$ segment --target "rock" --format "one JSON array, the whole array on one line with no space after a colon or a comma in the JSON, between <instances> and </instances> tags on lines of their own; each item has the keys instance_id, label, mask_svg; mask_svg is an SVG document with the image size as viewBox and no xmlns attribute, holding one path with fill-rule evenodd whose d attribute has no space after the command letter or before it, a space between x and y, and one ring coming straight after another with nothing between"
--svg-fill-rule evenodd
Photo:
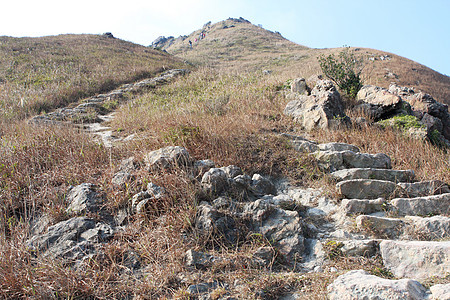
<instances>
[{"instance_id":1,"label":"rock","mask_svg":"<svg viewBox=\"0 0 450 300\"><path fill-rule=\"evenodd\" d=\"M422 240L435 240L448 239L450 236L450 217L441 216L425 217L425 218L414 216L407 216L404 221L408 224L407 231L408 235L415 239Z\"/></svg>"},{"instance_id":2,"label":"rock","mask_svg":"<svg viewBox=\"0 0 450 300\"><path fill-rule=\"evenodd\" d=\"M395 182L410 182L414 180L414 170L397 170L385 169L363 168L353 168L351 169L345 169L336 171L329 174L334 178L339 181L345 180L360 179L370 179L383 180Z\"/></svg>"},{"instance_id":3,"label":"rock","mask_svg":"<svg viewBox=\"0 0 450 300\"><path fill-rule=\"evenodd\" d=\"M198 296L202 294L205 294L219 287L219 283L216 281L212 281L214 282L206 283L201 283L193 285L190 285L187 289L187 291L189 295Z\"/></svg>"},{"instance_id":4,"label":"rock","mask_svg":"<svg viewBox=\"0 0 450 300\"><path fill-rule=\"evenodd\" d=\"M443 194L423 197L409 198L397 198L390 201L391 206L393 211L400 216L418 216L437 215L442 214L446 215L450 214L450 193L446 193L448 194Z\"/></svg>"},{"instance_id":5,"label":"rock","mask_svg":"<svg viewBox=\"0 0 450 300\"><path fill-rule=\"evenodd\" d=\"M147 190L145 191L140 192L136 194L132 197L132 208L134 212L139 213L144 213L148 202L152 200L160 199L164 195L165 191L164 188L158 186L150 182L147 186Z\"/></svg>"},{"instance_id":6,"label":"rock","mask_svg":"<svg viewBox=\"0 0 450 300\"><path fill-rule=\"evenodd\" d=\"M199 206L197 210L195 225L196 230L201 234L205 236L213 237L218 240L229 243L233 244L238 240L239 232L236 226L234 219L230 216L215 209L209 205L205 204Z\"/></svg>"},{"instance_id":7,"label":"rock","mask_svg":"<svg viewBox=\"0 0 450 300\"><path fill-rule=\"evenodd\" d=\"M346 215L361 214L369 214L377 212L383 211L386 203L386 200L382 198L379 198L374 200L362 199L342 199L341 204L340 210Z\"/></svg>"},{"instance_id":8,"label":"rock","mask_svg":"<svg viewBox=\"0 0 450 300\"><path fill-rule=\"evenodd\" d=\"M111 32L106 32L102 34L104 35L102 36L104 36L108 38L113 38L114 39L115 38Z\"/></svg>"},{"instance_id":9,"label":"rock","mask_svg":"<svg viewBox=\"0 0 450 300\"><path fill-rule=\"evenodd\" d=\"M187 267L190 267L198 269L208 269L210 268L216 263L223 261L221 258L218 258L203 252L198 252L191 249L186 252L185 257L185 263Z\"/></svg>"},{"instance_id":10,"label":"rock","mask_svg":"<svg viewBox=\"0 0 450 300\"><path fill-rule=\"evenodd\" d=\"M349 118L345 115L342 101L339 94L336 89L330 81L322 80L324 81L318 81L310 96L300 95L297 100L290 101L287 105L284 111L285 114L291 116L307 130L311 130L317 128L322 128L324 129L349 124Z\"/></svg>"},{"instance_id":11,"label":"rock","mask_svg":"<svg viewBox=\"0 0 450 300\"><path fill-rule=\"evenodd\" d=\"M356 153L360 152L359 148L353 145L344 143L338 143L332 142L334 143L329 143L319 144L318 147L320 151L352 151Z\"/></svg>"},{"instance_id":12,"label":"rock","mask_svg":"<svg viewBox=\"0 0 450 300\"><path fill-rule=\"evenodd\" d=\"M252 223L253 230L260 233L271 242L274 247L291 262L298 261L304 250L304 239L302 229L302 223L297 211L284 210L274 205L263 199L259 199L244 206L243 215L244 217L249 219Z\"/></svg>"},{"instance_id":13,"label":"rock","mask_svg":"<svg viewBox=\"0 0 450 300\"><path fill-rule=\"evenodd\" d=\"M400 97L391 93L387 90L383 88L369 85L366 85L361 88L357 94L356 99L359 103L355 108L357 111L358 109L362 110L376 121L386 118L393 114L395 114L398 109L401 108L402 100Z\"/></svg>"},{"instance_id":14,"label":"rock","mask_svg":"<svg viewBox=\"0 0 450 300\"><path fill-rule=\"evenodd\" d=\"M320 151L312 153L311 155L315 156L322 166L333 171L345 169L358 168L391 169L391 160L387 155L380 153L374 155L365 153L356 153L352 151Z\"/></svg>"},{"instance_id":15,"label":"rock","mask_svg":"<svg viewBox=\"0 0 450 300\"><path fill-rule=\"evenodd\" d=\"M68 192L66 198L70 204L66 210L68 213L72 213L79 214L89 212L93 212L98 211L101 200L95 189L95 185L88 183L84 183L75 187L71 187Z\"/></svg>"},{"instance_id":16,"label":"rock","mask_svg":"<svg viewBox=\"0 0 450 300\"><path fill-rule=\"evenodd\" d=\"M197 171L198 176L201 178L206 172L215 167L215 163L211 160L200 160L194 162L194 167Z\"/></svg>"},{"instance_id":17,"label":"rock","mask_svg":"<svg viewBox=\"0 0 450 300\"><path fill-rule=\"evenodd\" d=\"M304 78L297 78L293 80L291 84L291 92L306 95L308 95L309 91L309 89Z\"/></svg>"},{"instance_id":18,"label":"rock","mask_svg":"<svg viewBox=\"0 0 450 300\"><path fill-rule=\"evenodd\" d=\"M47 233L33 236L27 243L32 250L42 253L48 257L65 259L66 262L74 262L82 259L88 255L95 253L95 248L96 244L109 240L113 235L114 231L109 225L102 223L96 224L94 220L84 217L75 217L68 220L60 222L54 225L49 227Z\"/></svg>"},{"instance_id":19,"label":"rock","mask_svg":"<svg viewBox=\"0 0 450 300\"><path fill-rule=\"evenodd\" d=\"M276 193L276 189L273 183L268 179L259 174L254 174L252 178L251 189L254 194L259 195L275 195Z\"/></svg>"},{"instance_id":20,"label":"rock","mask_svg":"<svg viewBox=\"0 0 450 300\"><path fill-rule=\"evenodd\" d=\"M258 265L263 266L269 266L274 263L275 255L276 253L274 248L270 247L261 247L257 249L257 250L253 255L254 262Z\"/></svg>"},{"instance_id":21,"label":"rock","mask_svg":"<svg viewBox=\"0 0 450 300\"><path fill-rule=\"evenodd\" d=\"M167 169L173 167L179 167L183 168L193 166L193 160L190 156L188 152L184 147L176 146L170 146L150 152L143 158L149 170Z\"/></svg>"},{"instance_id":22,"label":"rock","mask_svg":"<svg viewBox=\"0 0 450 300\"><path fill-rule=\"evenodd\" d=\"M121 171L120 171L116 173L115 173L111 181L111 183L115 186L120 188L123 189L125 188L127 183L131 180L132 177L130 173Z\"/></svg>"},{"instance_id":23,"label":"rock","mask_svg":"<svg viewBox=\"0 0 450 300\"><path fill-rule=\"evenodd\" d=\"M376 237L381 238L392 238L397 237L404 224L402 220L393 218L378 217L376 216L361 215L356 218L356 224L358 229L365 232L369 233Z\"/></svg>"},{"instance_id":24,"label":"rock","mask_svg":"<svg viewBox=\"0 0 450 300\"><path fill-rule=\"evenodd\" d=\"M165 36L160 36L152 42L151 47L160 49L164 49L168 47L174 43L175 39L173 36L170 36L166 38Z\"/></svg>"},{"instance_id":25,"label":"rock","mask_svg":"<svg viewBox=\"0 0 450 300\"><path fill-rule=\"evenodd\" d=\"M351 199L367 199L388 198L393 197L397 192L400 188L394 183L390 181L377 180L371 179L355 179L338 182L336 186L338 191L338 192L346 198Z\"/></svg>"},{"instance_id":26,"label":"rock","mask_svg":"<svg viewBox=\"0 0 450 300\"><path fill-rule=\"evenodd\" d=\"M343 255L348 256L356 256L373 257L379 253L379 240L348 240L346 241L341 241L342 245L340 249Z\"/></svg>"},{"instance_id":27,"label":"rock","mask_svg":"<svg viewBox=\"0 0 450 300\"><path fill-rule=\"evenodd\" d=\"M228 178L235 178L236 176L243 175L243 171L239 167L232 165L229 166L220 168L224 171Z\"/></svg>"},{"instance_id":28,"label":"rock","mask_svg":"<svg viewBox=\"0 0 450 300\"><path fill-rule=\"evenodd\" d=\"M416 197L420 197L448 193L450 193L449 186L441 181L437 180L432 180L430 181L426 181L410 183L401 183L397 184L404 190L405 195L412 198Z\"/></svg>"},{"instance_id":29,"label":"rock","mask_svg":"<svg viewBox=\"0 0 450 300\"><path fill-rule=\"evenodd\" d=\"M119 171L121 171L127 173L131 173L135 171L139 168L139 164L135 157L130 157L126 159L123 159L120 164Z\"/></svg>"},{"instance_id":30,"label":"rock","mask_svg":"<svg viewBox=\"0 0 450 300\"><path fill-rule=\"evenodd\" d=\"M225 190L229 186L228 177L224 170L223 170L219 168L211 168L209 171L204 174L202 178L201 183L203 187L208 193L215 194L219 194Z\"/></svg>"},{"instance_id":31,"label":"rock","mask_svg":"<svg viewBox=\"0 0 450 300\"><path fill-rule=\"evenodd\" d=\"M363 270L354 270L338 277L332 284L327 287L328 297L331 300L337 300L370 299L379 299L402 300L407 299L422 300L427 298L427 291L419 282L410 279L392 280L381 278L370 274Z\"/></svg>"},{"instance_id":32,"label":"rock","mask_svg":"<svg viewBox=\"0 0 450 300\"><path fill-rule=\"evenodd\" d=\"M440 277L444 277L449 274L450 266L450 241L443 242L421 241L397 241L385 240L380 243L380 250L384 264L396 277L403 278L405 277L420 280L424 280L433 276Z\"/></svg>"},{"instance_id":33,"label":"rock","mask_svg":"<svg viewBox=\"0 0 450 300\"><path fill-rule=\"evenodd\" d=\"M430 288L431 295L429 299L432 300L446 300L450 299L450 283L446 283L448 284L438 284L431 287Z\"/></svg>"}]
</instances>

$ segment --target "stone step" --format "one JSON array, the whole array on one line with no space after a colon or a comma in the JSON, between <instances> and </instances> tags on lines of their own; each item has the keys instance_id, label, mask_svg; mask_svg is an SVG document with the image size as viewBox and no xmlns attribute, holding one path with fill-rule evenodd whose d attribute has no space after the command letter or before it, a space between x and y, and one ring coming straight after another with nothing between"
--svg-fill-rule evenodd
<instances>
[{"instance_id":1,"label":"stone step","mask_svg":"<svg viewBox=\"0 0 450 300\"><path fill-rule=\"evenodd\" d=\"M425 196L442 194L446 193L450 193L449 186L443 182L438 180L433 180L429 181L425 181L412 183L399 183L398 185L404 190L404 194L408 197L414 198L415 197L421 197Z\"/></svg>"},{"instance_id":2,"label":"stone step","mask_svg":"<svg viewBox=\"0 0 450 300\"><path fill-rule=\"evenodd\" d=\"M413 182L415 174L413 170L397 170L385 169L363 168L352 168L350 169L345 169L336 171L331 173L331 175L335 180L339 181L357 179L373 179L390 181L395 182Z\"/></svg>"},{"instance_id":3,"label":"stone step","mask_svg":"<svg viewBox=\"0 0 450 300\"><path fill-rule=\"evenodd\" d=\"M352 180L348 180L337 183L336 187L339 193L346 198L351 199L368 199L387 198L391 198L402 195L401 188L394 183L390 181L369 179L354 179Z\"/></svg>"},{"instance_id":4,"label":"stone step","mask_svg":"<svg viewBox=\"0 0 450 300\"><path fill-rule=\"evenodd\" d=\"M376 154L360 153L347 150L345 151L317 151L310 154L315 157L324 168L328 169L332 172L339 170L355 168L366 168L387 169L391 169L391 160L386 154L380 153Z\"/></svg>"},{"instance_id":5,"label":"stone step","mask_svg":"<svg viewBox=\"0 0 450 300\"><path fill-rule=\"evenodd\" d=\"M380 244L380 251L385 266L398 278L410 278L418 280L424 280L434 276L443 278L448 275L450 271L450 241L437 242L433 241L401 241L383 240Z\"/></svg>"},{"instance_id":6,"label":"stone step","mask_svg":"<svg viewBox=\"0 0 450 300\"><path fill-rule=\"evenodd\" d=\"M450 193L443 194L435 195L423 197L407 198L395 198L389 202L391 211L400 216L419 216L442 215L450 215Z\"/></svg>"}]
</instances>

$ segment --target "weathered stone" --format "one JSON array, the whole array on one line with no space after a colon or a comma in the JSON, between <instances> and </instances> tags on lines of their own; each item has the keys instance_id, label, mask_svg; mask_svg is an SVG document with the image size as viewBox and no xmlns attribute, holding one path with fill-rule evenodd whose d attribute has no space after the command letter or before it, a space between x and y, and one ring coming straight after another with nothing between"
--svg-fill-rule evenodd
<instances>
[{"instance_id":1,"label":"weathered stone","mask_svg":"<svg viewBox=\"0 0 450 300\"><path fill-rule=\"evenodd\" d=\"M275 195L276 193L276 189L273 183L267 178L259 174L254 174L252 178L251 188L252 192L256 194L257 195Z\"/></svg>"},{"instance_id":2,"label":"weathered stone","mask_svg":"<svg viewBox=\"0 0 450 300\"><path fill-rule=\"evenodd\" d=\"M216 167L215 166L215 163L211 160L200 160L194 162L194 167L196 171L196 176L198 176L200 178L208 171L212 168Z\"/></svg>"},{"instance_id":3,"label":"weathered stone","mask_svg":"<svg viewBox=\"0 0 450 300\"><path fill-rule=\"evenodd\" d=\"M390 181L377 180L371 179L353 179L339 182L336 186L339 193L346 198L353 199L366 199L389 198L394 196L396 192L400 189L396 184Z\"/></svg>"},{"instance_id":4,"label":"weathered stone","mask_svg":"<svg viewBox=\"0 0 450 300\"><path fill-rule=\"evenodd\" d=\"M425 217L425 218L414 216L408 216L404 218L408 225L407 230L408 235L415 239L424 240L431 240L448 239L450 236L450 217L441 216Z\"/></svg>"},{"instance_id":5,"label":"weathered stone","mask_svg":"<svg viewBox=\"0 0 450 300\"><path fill-rule=\"evenodd\" d=\"M356 153L360 152L359 148L353 145L344 143L338 143L332 142L334 143L329 143L319 144L318 147L320 151L352 151Z\"/></svg>"},{"instance_id":6,"label":"weathered stone","mask_svg":"<svg viewBox=\"0 0 450 300\"><path fill-rule=\"evenodd\" d=\"M366 199L342 199L341 204L340 210L346 215L361 214L369 214L377 212L383 211L384 207L386 203L386 200L382 198L372 200Z\"/></svg>"},{"instance_id":7,"label":"weathered stone","mask_svg":"<svg viewBox=\"0 0 450 300\"><path fill-rule=\"evenodd\" d=\"M119 171L125 172L127 173L131 173L135 171L139 168L139 164L136 158L134 157L130 157L126 159L123 159L120 164Z\"/></svg>"},{"instance_id":8,"label":"weathered stone","mask_svg":"<svg viewBox=\"0 0 450 300\"><path fill-rule=\"evenodd\" d=\"M311 130L317 128L324 128L336 127L341 125L345 125L349 123L349 118L344 114L343 104L339 94L336 89L330 81L318 81L310 96L300 95L297 100L290 101L287 105L284 111L285 114L291 116L307 130Z\"/></svg>"},{"instance_id":9,"label":"weathered stone","mask_svg":"<svg viewBox=\"0 0 450 300\"><path fill-rule=\"evenodd\" d=\"M220 168L221 169L225 172L228 178L235 178L236 176L243 175L243 173L242 169L236 166L232 165L229 166Z\"/></svg>"},{"instance_id":10,"label":"weathered stone","mask_svg":"<svg viewBox=\"0 0 450 300\"><path fill-rule=\"evenodd\" d=\"M216 263L223 261L222 259L208 254L203 252L199 252L192 250L188 250L185 255L185 263L187 267L191 267L199 269L206 269L210 268Z\"/></svg>"},{"instance_id":11,"label":"weathered stone","mask_svg":"<svg viewBox=\"0 0 450 300\"><path fill-rule=\"evenodd\" d=\"M380 153L374 155L365 153L356 153L352 151L319 151L311 154L326 168L328 168L332 171L355 168L364 168L387 169L391 169L391 160L387 155Z\"/></svg>"},{"instance_id":12,"label":"weathered stone","mask_svg":"<svg viewBox=\"0 0 450 300\"><path fill-rule=\"evenodd\" d=\"M362 179L370 179L383 180L395 182L410 182L414 180L414 170L398 170L384 169L362 168L353 168L351 169L345 169L336 171L329 174L334 178L339 181L343 180Z\"/></svg>"},{"instance_id":13,"label":"weathered stone","mask_svg":"<svg viewBox=\"0 0 450 300\"><path fill-rule=\"evenodd\" d=\"M363 270L354 270L338 277L332 284L327 287L328 297L331 300L373 299L379 299L402 300L406 299L417 300L422 300L427 298L427 291L419 282L410 279L392 280L381 278L370 274Z\"/></svg>"},{"instance_id":14,"label":"weathered stone","mask_svg":"<svg viewBox=\"0 0 450 300\"><path fill-rule=\"evenodd\" d=\"M188 167L193 165L193 160L186 149L182 147L178 146L170 146L150 152L144 158L145 163L150 170L159 169L163 169L173 167Z\"/></svg>"},{"instance_id":15,"label":"weathered stone","mask_svg":"<svg viewBox=\"0 0 450 300\"><path fill-rule=\"evenodd\" d=\"M198 207L196 216L195 227L198 232L203 235L208 236L212 236L219 240L233 244L237 241L239 233L234 220L232 217L221 212L209 205L205 204Z\"/></svg>"},{"instance_id":16,"label":"weathered stone","mask_svg":"<svg viewBox=\"0 0 450 300\"><path fill-rule=\"evenodd\" d=\"M308 95L308 91L309 89L304 78L297 78L293 80L291 84L291 92L301 94Z\"/></svg>"},{"instance_id":17,"label":"weathered stone","mask_svg":"<svg viewBox=\"0 0 450 300\"><path fill-rule=\"evenodd\" d=\"M187 289L188 294L194 296L198 296L202 294L205 294L219 287L219 283L216 281L212 281L214 282L206 283L201 283L193 285L190 285Z\"/></svg>"},{"instance_id":18,"label":"weathered stone","mask_svg":"<svg viewBox=\"0 0 450 300\"><path fill-rule=\"evenodd\" d=\"M426 181L410 183L399 183L398 185L403 189L406 196L411 198L442 194L446 193L450 193L450 189L449 189L448 185L438 180L432 180L430 181Z\"/></svg>"},{"instance_id":19,"label":"weathered stone","mask_svg":"<svg viewBox=\"0 0 450 300\"><path fill-rule=\"evenodd\" d=\"M403 221L399 219L373 216L365 215L361 215L356 218L356 224L358 229L362 231L366 232L378 238L393 238L399 235L399 233L403 226Z\"/></svg>"},{"instance_id":20,"label":"weathered stone","mask_svg":"<svg viewBox=\"0 0 450 300\"><path fill-rule=\"evenodd\" d=\"M274 248L272 247L261 247L257 249L257 250L253 255L253 259L256 264L262 266L267 266L271 265L274 261L275 255L276 253Z\"/></svg>"},{"instance_id":21,"label":"weathered stone","mask_svg":"<svg viewBox=\"0 0 450 300\"><path fill-rule=\"evenodd\" d=\"M448 284L438 284L431 287L430 286L430 290L431 294L429 299L432 300L441 300L450 299L450 283L446 283Z\"/></svg>"},{"instance_id":22,"label":"weathered stone","mask_svg":"<svg viewBox=\"0 0 450 300\"><path fill-rule=\"evenodd\" d=\"M304 140L293 140L291 142L295 150L301 152L305 152L309 153L314 152L319 150L319 148L317 144L310 141Z\"/></svg>"},{"instance_id":23,"label":"weathered stone","mask_svg":"<svg viewBox=\"0 0 450 300\"><path fill-rule=\"evenodd\" d=\"M370 116L376 121L380 119L385 118L395 113L401 106L402 101L400 97L391 93L387 90L383 88L369 85L366 85L361 88L357 94L356 99L360 103L354 109L361 109Z\"/></svg>"},{"instance_id":24,"label":"weathered stone","mask_svg":"<svg viewBox=\"0 0 450 300\"><path fill-rule=\"evenodd\" d=\"M222 192L229 186L228 177L224 170L223 170L219 168L211 168L210 170L203 175L201 182L204 189L208 192L214 194L219 194Z\"/></svg>"},{"instance_id":25,"label":"weathered stone","mask_svg":"<svg viewBox=\"0 0 450 300\"><path fill-rule=\"evenodd\" d=\"M125 188L127 183L131 180L132 177L130 173L121 171L115 173L112 179L111 178L111 183L115 186L120 188L123 189Z\"/></svg>"},{"instance_id":26,"label":"weathered stone","mask_svg":"<svg viewBox=\"0 0 450 300\"><path fill-rule=\"evenodd\" d=\"M152 200L155 200L160 198L163 197L163 196L165 192L164 188L158 186L150 182L147 186L147 190L145 191L140 192L136 194L132 197L132 208L134 212L139 213L143 213L147 207L147 203Z\"/></svg>"},{"instance_id":27,"label":"weathered stone","mask_svg":"<svg viewBox=\"0 0 450 300\"><path fill-rule=\"evenodd\" d=\"M411 278L419 280L423 280L433 276L444 277L449 274L450 266L450 241L443 242L421 241L397 241L385 240L380 243L380 251L385 265L396 277L403 278Z\"/></svg>"},{"instance_id":28,"label":"weathered stone","mask_svg":"<svg viewBox=\"0 0 450 300\"><path fill-rule=\"evenodd\" d=\"M274 205L263 199L260 199L248 204L244 208L243 216L252 220L253 230L263 234L267 239L271 241L281 254L283 254L291 263L301 256L304 250L304 239L302 229L302 223L298 214L298 212L285 210Z\"/></svg>"},{"instance_id":29,"label":"weathered stone","mask_svg":"<svg viewBox=\"0 0 450 300\"><path fill-rule=\"evenodd\" d=\"M401 216L409 215L410 216L418 216L437 215L442 214L446 215L450 214L450 193L446 193L448 194L443 194L423 197L411 198L397 198L390 201L390 204L394 212Z\"/></svg>"},{"instance_id":30,"label":"weathered stone","mask_svg":"<svg viewBox=\"0 0 450 300\"><path fill-rule=\"evenodd\" d=\"M343 255L348 256L358 256L371 257L376 255L379 251L379 240L348 240L339 242L342 243L342 247L340 249Z\"/></svg>"},{"instance_id":31,"label":"weathered stone","mask_svg":"<svg viewBox=\"0 0 450 300\"><path fill-rule=\"evenodd\" d=\"M99 205L101 201L101 199L95 189L95 185L88 183L84 183L75 187L71 187L68 192L66 198L69 203L70 203L66 211L69 213L73 213L78 214L88 212L93 212L99 209Z\"/></svg>"}]
</instances>

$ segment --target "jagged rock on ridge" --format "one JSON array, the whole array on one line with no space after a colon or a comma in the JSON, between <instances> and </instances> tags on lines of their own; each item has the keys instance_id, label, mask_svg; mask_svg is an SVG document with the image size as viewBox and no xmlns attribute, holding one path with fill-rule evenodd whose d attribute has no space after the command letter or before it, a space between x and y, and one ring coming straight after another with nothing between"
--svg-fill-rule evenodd
<instances>
[{"instance_id":1,"label":"jagged rock on ridge","mask_svg":"<svg viewBox=\"0 0 450 300\"><path fill-rule=\"evenodd\" d=\"M417 281L409 279L391 280L378 277L370 274L363 270L354 270L340 276L330 285L327 287L328 293L328 298L331 300L342 300L365 299L379 299L402 300L406 299L419 300L427 299L427 290Z\"/></svg>"},{"instance_id":2,"label":"jagged rock on ridge","mask_svg":"<svg viewBox=\"0 0 450 300\"><path fill-rule=\"evenodd\" d=\"M444 277L450 273L450 241L437 242L431 241L401 241L383 240L380 244L380 250L384 264L396 277L403 278L411 278L419 280L423 280L434 276L439 277Z\"/></svg>"}]
</instances>

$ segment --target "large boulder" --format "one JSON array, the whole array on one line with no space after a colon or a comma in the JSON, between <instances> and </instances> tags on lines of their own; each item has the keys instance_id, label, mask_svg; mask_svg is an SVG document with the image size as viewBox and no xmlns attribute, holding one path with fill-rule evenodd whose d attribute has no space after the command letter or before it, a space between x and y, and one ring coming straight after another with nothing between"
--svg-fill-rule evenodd
<instances>
[{"instance_id":1,"label":"large boulder","mask_svg":"<svg viewBox=\"0 0 450 300\"><path fill-rule=\"evenodd\" d=\"M411 278L419 280L423 280L434 276L439 277L444 277L448 275L450 271L450 241L439 242L425 241L399 241L385 240L380 243L380 250L384 264L397 278Z\"/></svg>"},{"instance_id":2,"label":"large boulder","mask_svg":"<svg viewBox=\"0 0 450 300\"><path fill-rule=\"evenodd\" d=\"M363 110L367 114L372 117L375 121L386 118L394 114L401 108L402 104L402 99L398 96L391 93L387 90L383 88L375 86L370 85L366 85L361 88L357 94L356 99L360 103L354 108Z\"/></svg>"},{"instance_id":3,"label":"large boulder","mask_svg":"<svg viewBox=\"0 0 450 300\"><path fill-rule=\"evenodd\" d=\"M393 280L386 279L371 275L367 272L363 270L354 270L340 276L331 284L327 287L329 300L335 300L372 299L380 299L401 300L405 299L418 300L427 299L427 290L417 281L409 279Z\"/></svg>"},{"instance_id":4,"label":"large boulder","mask_svg":"<svg viewBox=\"0 0 450 300\"><path fill-rule=\"evenodd\" d=\"M337 127L341 125L345 125L349 123L349 118L345 115L342 101L340 95L334 86L331 81L323 80L318 82L311 92L311 96L301 95L295 100L289 102L284 111L285 114L291 116L307 130L311 130L316 128L320 128L324 129L332 127Z\"/></svg>"}]
</instances>

